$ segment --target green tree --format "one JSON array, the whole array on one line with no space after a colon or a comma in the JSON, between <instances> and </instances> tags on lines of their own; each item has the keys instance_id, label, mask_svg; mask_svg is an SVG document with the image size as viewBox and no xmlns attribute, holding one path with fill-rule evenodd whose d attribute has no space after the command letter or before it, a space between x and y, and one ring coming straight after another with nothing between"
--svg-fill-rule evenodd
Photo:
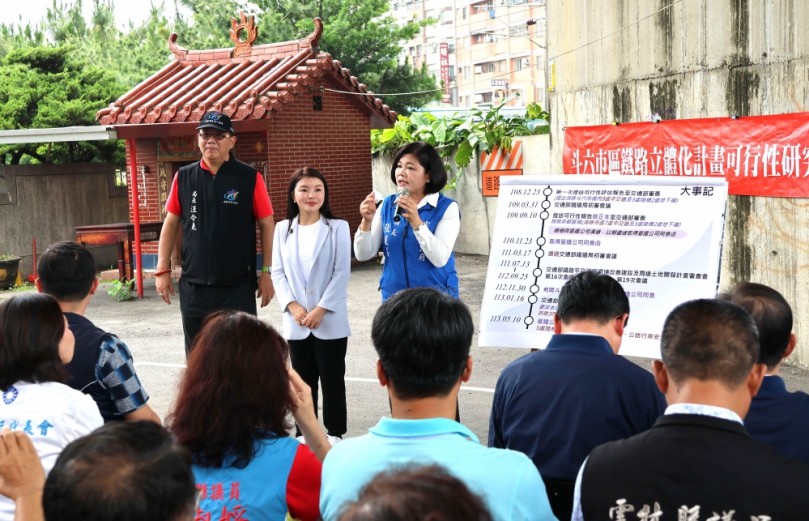
<instances>
[{"instance_id":1,"label":"green tree","mask_svg":"<svg viewBox=\"0 0 809 521\"><path fill-rule=\"evenodd\" d=\"M257 8L258 44L303 38L314 30L313 17L321 17L324 22L324 31L319 47L337 59L373 91L381 94L435 90L439 87L436 78L425 69L415 69L408 63L398 63L402 42L411 39L433 20L398 25L392 16L385 16L390 6L389 0L255 0L249 3ZM246 3L235 0L179 0L192 11L192 23L184 25L183 31L178 33L183 44L190 48L232 47L229 34L230 20L240 11L251 12ZM440 90L417 95L385 98L385 102L399 113L408 114L409 108L425 106L429 101L441 98Z\"/></svg>"},{"instance_id":2,"label":"green tree","mask_svg":"<svg viewBox=\"0 0 809 521\"><path fill-rule=\"evenodd\" d=\"M24 129L94 125L96 110L110 103L127 90L112 74L74 57L75 49L71 46L55 47L35 47L19 49L10 52L0 62L0 129ZM65 163L71 162L110 161L120 164L124 164L123 147L120 142L114 140L102 142L77 142L46 144L0 145L0 157L4 157L6 163L15 164L26 161Z\"/></svg>"}]
</instances>

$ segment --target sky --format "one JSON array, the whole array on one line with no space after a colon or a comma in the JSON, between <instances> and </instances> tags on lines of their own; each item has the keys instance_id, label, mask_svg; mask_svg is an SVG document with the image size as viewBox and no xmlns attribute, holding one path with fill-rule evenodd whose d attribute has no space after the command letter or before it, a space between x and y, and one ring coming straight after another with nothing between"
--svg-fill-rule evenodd
<instances>
[{"instance_id":1,"label":"sky","mask_svg":"<svg viewBox=\"0 0 809 521\"><path fill-rule=\"evenodd\" d=\"M28 23L37 23L44 18L48 8L52 7L54 0L0 0L0 24L19 23L22 16L22 26ZM128 21L132 20L136 27L148 17L150 5L150 0L114 0L114 9L116 24L120 29L128 29ZM89 20L92 15L93 5L93 0L82 0L85 20ZM165 0L166 7L169 12L174 12L174 0ZM61 3L73 5L76 0L57 0L57 4ZM160 4L163 0L153 0L155 4Z\"/></svg>"}]
</instances>

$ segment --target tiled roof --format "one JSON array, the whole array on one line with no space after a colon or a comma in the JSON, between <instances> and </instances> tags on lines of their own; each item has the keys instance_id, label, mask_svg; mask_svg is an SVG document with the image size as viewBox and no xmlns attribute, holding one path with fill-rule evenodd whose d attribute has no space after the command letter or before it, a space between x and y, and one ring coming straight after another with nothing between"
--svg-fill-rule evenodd
<instances>
[{"instance_id":1,"label":"tiled roof","mask_svg":"<svg viewBox=\"0 0 809 521\"><path fill-rule=\"evenodd\" d=\"M318 89L323 81L325 87L337 90L361 93L371 93L362 83L328 54L319 52L318 44L323 31L322 20L315 18L315 32L301 40L254 46L250 38L255 39L252 16L248 25L243 14L239 25L233 20L232 38L237 42L236 48L207 50L187 50L176 44L177 36L173 32L169 38L169 47L174 56L173 61L96 114L102 125L129 125L197 121L209 110L216 110L228 115L233 121L268 118L300 94ZM397 114L375 96L346 95L373 117L378 116L388 125L396 122ZM249 37L247 42L238 41L237 35L240 29L247 29Z\"/></svg>"}]
</instances>

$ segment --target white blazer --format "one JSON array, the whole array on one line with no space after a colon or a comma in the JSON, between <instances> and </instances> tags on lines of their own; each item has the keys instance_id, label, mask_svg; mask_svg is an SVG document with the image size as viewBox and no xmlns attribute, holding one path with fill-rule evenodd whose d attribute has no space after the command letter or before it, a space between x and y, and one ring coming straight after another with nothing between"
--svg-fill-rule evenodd
<instances>
[{"instance_id":1,"label":"white blazer","mask_svg":"<svg viewBox=\"0 0 809 521\"><path fill-rule=\"evenodd\" d=\"M305 284L298 255L298 218L294 219L290 229L288 219L276 224L273 243L272 278L277 299L283 311L283 333L287 340L303 340L311 333L322 340L350 337L350 329L347 310L347 286L350 276L351 243L348 222L338 219L327 219L321 215L321 223L316 240L313 256L314 260L308 280ZM291 302L296 302L310 311L319 306L327 310L319 326L315 330L298 325L288 308Z\"/></svg>"}]
</instances>

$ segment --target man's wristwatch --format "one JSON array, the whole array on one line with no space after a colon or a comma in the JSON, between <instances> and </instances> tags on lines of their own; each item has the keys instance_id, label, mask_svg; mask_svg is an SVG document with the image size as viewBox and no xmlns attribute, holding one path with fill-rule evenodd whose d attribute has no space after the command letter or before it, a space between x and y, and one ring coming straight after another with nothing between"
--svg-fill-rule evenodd
<instances>
[{"instance_id":1,"label":"man's wristwatch","mask_svg":"<svg viewBox=\"0 0 809 521\"><path fill-rule=\"evenodd\" d=\"M262 268L262 272L267 273L271 273L272 269L272 266L263 266Z\"/></svg>"}]
</instances>

